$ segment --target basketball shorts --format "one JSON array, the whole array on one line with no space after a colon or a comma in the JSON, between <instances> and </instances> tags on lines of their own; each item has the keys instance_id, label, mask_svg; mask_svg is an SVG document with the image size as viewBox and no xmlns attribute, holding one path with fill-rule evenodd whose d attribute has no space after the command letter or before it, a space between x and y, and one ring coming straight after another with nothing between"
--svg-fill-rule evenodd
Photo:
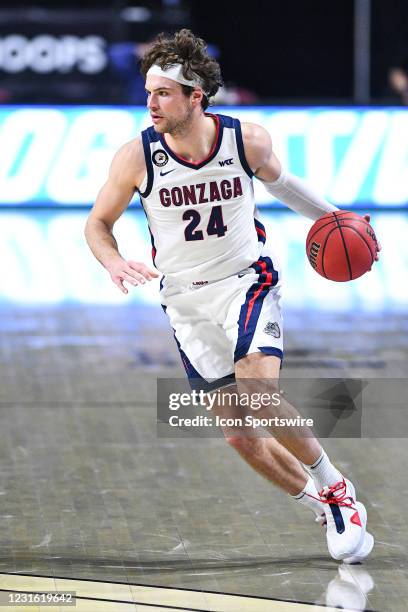
<instances>
[{"instance_id":1,"label":"basketball shorts","mask_svg":"<svg viewBox=\"0 0 408 612\"><path fill-rule=\"evenodd\" d=\"M207 390L218 388L234 380L234 364L247 354L258 352L283 358L282 318L280 304L280 286L278 272L274 268L270 257L261 256L254 264L236 275L212 282L182 286L171 284L167 278L161 291L163 309L169 317L181 358L192 387Z\"/></svg>"}]
</instances>

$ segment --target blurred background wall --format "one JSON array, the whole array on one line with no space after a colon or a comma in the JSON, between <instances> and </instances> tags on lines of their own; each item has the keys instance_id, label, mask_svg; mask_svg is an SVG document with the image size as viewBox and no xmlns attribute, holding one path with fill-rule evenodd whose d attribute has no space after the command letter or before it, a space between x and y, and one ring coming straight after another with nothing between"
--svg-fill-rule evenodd
<instances>
[{"instance_id":1,"label":"blurred background wall","mask_svg":"<svg viewBox=\"0 0 408 612\"><path fill-rule=\"evenodd\" d=\"M257 195L290 278L286 295L287 302L295 306L340 309L406 308L408 292L404 282L408 260L407 225L408 179L408 4L402 0L343 0L306 2L302 0L244 2L164 0L98 2L94 0L49 2L39 0L35 2L3 2L0 8L0 239L1 256L0 297L3 302L26 303L157 301L155 289L121 296L87 250L82 233L86 215L104 179L115 150L149 124L145 109L144 83L138 73L137 63L144 50L158 32L188 27L208 41L210 52L220 60L225 86L216 99L216 110L264 125L271 132L277 153L290 170L305 178L337 205L370 213L383 246L383 257L372 273L353 283L336 284L317 278L304 257L304 242L310 222L286 211L257 185ZM150 250L144 216L136 197L117 230L125 255L148 262Z\"/></svg>"},{"instance_id":2,"label":"blurred background wall","mask_svg":"<svg viewBox=\"0 0 408 612\"><path fill-rule=\"evenodd\" d=\"M349 104L357 102L355 76L368 80L366 103L401 103L398 87L389 79L392 68L408 69L408 4L403 0L335 0L329 3L324 0L288 0L284 3L262 0L255 2L213 0L194 2L190 0L145 0L139 3L128 0L113 0L102 3L96 0L32 0L12 2L6 0L0 6L0 69L2 102L13 103L144 104L143 87L138 88L136 62L145 45L160 31L173 31L180 27L190 27L208 42L211 50L221 61L226 85L247 91L249 97L241 101L268 104L284 103Z\"/></svg>"}]
</instances>

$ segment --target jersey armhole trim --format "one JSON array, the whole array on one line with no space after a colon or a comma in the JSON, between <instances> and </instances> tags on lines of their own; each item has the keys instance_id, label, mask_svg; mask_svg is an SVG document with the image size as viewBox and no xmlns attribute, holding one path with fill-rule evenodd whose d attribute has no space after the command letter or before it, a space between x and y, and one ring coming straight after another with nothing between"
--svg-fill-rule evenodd
<instances>
[{"instance_id":1,"label":"jersey armhole trim","mask_svg":"<svg viewBox=\"0 0 408 612\"><path fill-rule=\"evenodd\" d=\"M237 147L240 161L242 166L244 170L251 179L254 175L246 159L244 147L243 142L241 126L239 119L234 119L234 123L236 138Z\"/></svg>"},{"instance_id":2,"label":"jersey armhole trim","mask_svg":"<svg viewBox=\"0 0 408 612\"><path fill-rule=\"evenodd\" d=\"M154 172L151 158L150 143L148 135L146 130L142 132L142 139L145 159L147 174L147 183L146 188L144 192L139 191L140 197L145 198L149 195L151 191L153 186Z\"/></svg>"}]
</instances>

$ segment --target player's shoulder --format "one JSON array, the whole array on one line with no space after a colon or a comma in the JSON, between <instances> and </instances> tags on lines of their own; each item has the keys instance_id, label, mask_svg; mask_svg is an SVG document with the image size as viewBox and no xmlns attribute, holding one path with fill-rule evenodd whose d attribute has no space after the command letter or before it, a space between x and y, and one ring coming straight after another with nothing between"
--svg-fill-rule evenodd
<instances>
[{"instance_id":1,"label":"player's shoulder","mask_svg":"<svg viewBox=\"0 0 408 612\"><path fill-rule=\"evenodd\" d=\"M258 124L249 122L241 122L241 128L244 145L259 146L271 146L271 138L269 132L263 127Z\"/></svg>"},{"instance_id":2,"label":"player's shoulder","mask_svg":"<svg viewBox=\"0 0 408 612\"><path fill-rule=\"evenodd\" d=\"M138 165L144 162L144 152L142 140L141 135L123 144L116 153L114 159L117 163L121 164L125 164L130 163Z\"/></svg>"},{"instance_id":3,"label":"player's shoulder","mask_svg":"<svg viewBox=\"0 0 408 612\"><path fill-rule=\"evenodd\" d=\"M115 174L120 174L123 178L127 177L139 184L146 172L146 168L142 138L143 137L139 136L123 144L116 153L112 162L111 171Z\"/></svg>"},{"instance_id":4,"label":"player's shoulder","mask_svg":"<svg viewBox=\"0 0 408 612\"><path fill-rule=\"evenodd\" d=\"M272 145L271 138L267 130L261 126L255 123L243 122L241 126L243 143L246 157L249 165L252 168L258 168L263 165L265 161L271 156L272 150Z\"/></svg>"}]
</instances>

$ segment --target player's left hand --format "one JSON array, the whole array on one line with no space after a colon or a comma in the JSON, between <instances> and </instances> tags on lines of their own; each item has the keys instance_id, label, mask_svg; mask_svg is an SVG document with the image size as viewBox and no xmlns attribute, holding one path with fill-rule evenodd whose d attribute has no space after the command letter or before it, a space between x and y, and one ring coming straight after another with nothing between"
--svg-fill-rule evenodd
<instances>
[{"instance_id":1,"label":"player's left hand","mask_svg":"<svg viewBox=\"0 0 408 612\"><path fill-rule=\"evenodd\" d=\"M375 261L378 261L379 259L379 252L380 252L382 247L381 246L379 242L377 241L376 245L377 249L377 252L375 257ZM369 223L370 223L371 215L367 213L367 214L364 215L364 219Z\"/></svg>"}]
</instances>

